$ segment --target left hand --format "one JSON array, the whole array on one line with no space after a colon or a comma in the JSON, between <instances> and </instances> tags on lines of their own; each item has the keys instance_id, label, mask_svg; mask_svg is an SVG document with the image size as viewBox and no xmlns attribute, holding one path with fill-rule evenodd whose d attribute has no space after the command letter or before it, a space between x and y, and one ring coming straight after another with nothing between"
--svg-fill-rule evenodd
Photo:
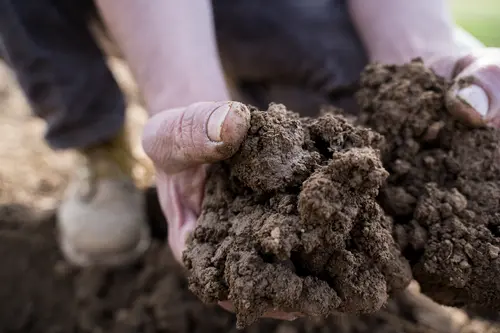
<instances>
[{"instance_id":1,"label":"left hand","mask_svg":"<svg viewBox=\"0 0 500 333\"><path fill-rule=\"evenodd\" d=\"M456 81L448 93L447 100L448 111L471 126L482 126L487 125L495 127L500 127L500 48L480 48L474 50L466 55L441 57L427 63L438 74L450 80ZM461 79L465 79L468 84L461 84Z\"/></svg>"},{"instance_id":2,"label":"left hand","mask_svg":"<svg viewBox=\"0 0 500 333\"><path fill-rule=\"evenodd\" d=\"M168 221L168 242L175 258L182 264L182 254L186 247L186 237L195 229L203 198L207 164L230 158L238 149L245 137L250 125L250 111L239 102L223 101L221 102L198 102L185 107L161 111L151 118L144 128L143 141L144 150L154 163L157 173L157 188L161 207ZM276 311L265 312L264 317L285 320L293 320L302 315L297 313L287 313ZM233 311L233 305L228 301L224 301L219 304L227 310Z\"/></svg>"}]
</instances>

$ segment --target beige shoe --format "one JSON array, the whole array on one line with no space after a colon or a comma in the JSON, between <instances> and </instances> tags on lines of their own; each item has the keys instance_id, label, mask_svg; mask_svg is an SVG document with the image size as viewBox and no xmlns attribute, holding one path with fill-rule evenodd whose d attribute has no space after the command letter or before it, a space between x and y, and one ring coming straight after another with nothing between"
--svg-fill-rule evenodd
<instances>
[{"instance_id":1,"label":"beige shoe","mask_svg":"<svg viewBox=\"0 0 500 333\"><path fill-rule=\"evenodd\" d=\"M133 159L125 135L121 135L114 140L98 146L90 147L81 151L80 161L74 176L66 191L64 199L58 211L59 242L63 253L68 261L79 266L118 266L132 263L140 257L148 248L151 240L149 228L146 221L144 196L134 184L132 176Z\"/></svg>"}]
</instances>

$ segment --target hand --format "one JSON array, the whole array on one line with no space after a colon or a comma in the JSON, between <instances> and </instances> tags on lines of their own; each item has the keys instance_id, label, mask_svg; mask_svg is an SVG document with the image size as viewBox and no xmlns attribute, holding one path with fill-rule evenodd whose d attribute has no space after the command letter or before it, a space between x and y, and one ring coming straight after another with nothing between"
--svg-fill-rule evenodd
<instances>
[{"instance_id":1,"label":"hand","mask_svg":"<svg viewBox=\"0 0 500 333\"><path fill-rule=\"evenodd\" d=\"M175 258L182 263L182 253L185 247L186 236L195 228L202 204L207 163L212 163L229 158L238 150L250 126L250 112L243 104L236 102L202 102L193 104L187 107L167 110L158 113L149 120L144 129L143 138L143 146L146 153L154 163L156 171L158 193L161 207L168 221L168 241Z\"/></svg>"},{"instance_id":2,"label":"hand","mask_svg":"<svg viewBox=\"0 0 500 333\"><path fill-rule=\"evenodd\" d=\"M185 248L186 237L194 230L201 208L203 198L207 164L230 158L239 148L250 126L250 113L246 106L237 102L203 102L193 104L187 107L162 111L151 118L144 128L143 141L143 146L146 153L152 160L155 166L157 174L157 188L161 207L168 221L168 241L175 258L182 264L182 253ZM289 320L296 318L295 314L273 312L265 315L267 317ZM230 302L221 302L221 306L228 310L233 310Z\"/></svg>"},{"instance_id":3,"label":"hand","mask_svg":"<svg viewBox=\"0 0 500 333\"><path fill-rule=\"evenodd\" d=\"M430 62L431 67L440 75L446 78L455 80L455 84L451 87L447 97L447 104L449 111L459 119L473 126L482 126L487 125L496 127L500 127L500 49L496 48L480 48L464 56L456 56L442 57L436 60ZM464 79L463 82L459 79Z\"/></svg>"}]
</instances>

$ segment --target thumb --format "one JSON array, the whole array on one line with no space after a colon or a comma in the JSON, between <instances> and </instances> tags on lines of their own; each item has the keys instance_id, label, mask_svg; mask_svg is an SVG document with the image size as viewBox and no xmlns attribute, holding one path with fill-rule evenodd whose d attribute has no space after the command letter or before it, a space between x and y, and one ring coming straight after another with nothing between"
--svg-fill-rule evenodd
<instances>
[{"instance_id":1,"label":"thumb","mask_svg":"<svg viewBox=\"0 0 500 333\"><path fill-rule=\"evenodd\" d=\"M500 126L500 84L500 55L498 50L484 49L479 52L464 57L457 62L455 69L455 82L450 89L447 95L447 105L448 109L453 115L471 125L476 126L492 125L496 127Z\"/></svg>"},{"instance_id":2,"label":"thumb","mask_svg":"<svg viewBox=\"0 0 500 333\"><path fill-rule=\"evenodd\" d=\"M447 94L446 101L447 108L451 114L465 123L472 126L476 127L485 126L488 122L487 117L490 107L489 98L485 90L479 84L458 82L454 84Z\"/></svg>"},{"instance_id":3,"label":"thumb","mask_svg":"<svg viewBox=\"0 0 500 333\"><path fill-rule=\"evenodd\" d=\"M199 164L210 163L229 158L238 150L241 143L244 139L250 126L250 112L246 106L241 103L229 101L227 102L199 102L186 107L167 110L158 113L149 120L144 129L142 142L145 153L151 158L157 168L169 174L173 174Z\"/></svg>"}]
</instances>

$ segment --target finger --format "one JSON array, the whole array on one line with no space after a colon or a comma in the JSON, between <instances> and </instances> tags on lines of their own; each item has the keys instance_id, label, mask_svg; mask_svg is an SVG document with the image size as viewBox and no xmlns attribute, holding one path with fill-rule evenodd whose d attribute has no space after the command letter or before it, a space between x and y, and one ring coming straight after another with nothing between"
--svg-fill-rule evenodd
<instances>
[{"instance_id":1,"label":"finger","mask_svg":"<svg viewBox=\"0 0 500 333\"><path fill-rule=\"evenodd\" d=\"M263 318L268 318L281 320L288 321L293 321L299 318L303 317L303 314L295 312L287 313L288 312L274 311L267 311L263 316ZM232 312L234 313L235 311L234 307L232 303L228 301L222 301L224 302L219 302L219 305L227 311Z\"/></svg>"},{"instance_id":2,"label":"finger","mask_svg":"<svg viewBox=\"0 0 500 333\"><path fill-rule=\"evenodd\" d=\"M235 312L234 307L231 302L227 301L222 301L218 303L219 305L220 306L227 311L230 312L234 313Z\"/></svg>"},{"instance_id":3,"label":"finger","mask_svg":"<svg viewBox=\"0 0 500 333\"><path fill-rule=\"evenodd\" d=\"M434 58L429 59L428 63L433 71L438 75L448 80L449 80L455 77L459 62L464 58L457 55L453 55L451 56L438 56Z\"/></svg>"},{"instance_id":4,"label":"finger","mask_svg":"<svg viewBox=\"0 0 500 333\"><path fill-rule=\"evenodd\" d=\"M454 29L454 35L456 43L460 51L467 52L471 50L471 49L475 49L479 50L484 48L484 45L474 36L466 30L460 27L456 26Z\"/></svg>"},{"instance_id":5,"label":"finger","mask_svg":"<svg viewBox=\"0 0 500 333\"><path fill-rule=\"evenodd\" d=\"M453 79L459 76L465 69L473 64L480 59L487 57L492 58L491 54L498 52L496 49L484 48L478 48L472 52L468 51L446 56L438 55L434 57L429 59L427 62L434 71L437 74L449 80Z\"/></svg>"},{"instance_id":6,"label":"finger","mask_svg":"<svg viewBox=\"0 0 500 333\"><path fill-rule=\"evenodd\" d=\"M231 157L239 148L250 126L250 112L246 106L237 102L199 102L186 107L168 110L158 113L147 122L143 134L143 146L144 150L154 163L156 167L167 173L173 174L199 164L211 163Z\"/></svg>"},{"instance_id":7,"label":"finger","mask_svg":"<svg viewBox=\"0 0 500 333\"><path fill-rule=\"evenodd\" d=\"M269 318L281 320L286 321L293 321L299 318L303 317L303 315L299 313L294 312L290 313L284 312L266 312L263 317L265 318Z\"/></svg>"},{"instance_id":8,"label":"finger","mask_svg":"<svg viewBox=\"0 0 500 333\"><path fill-rule=\"evenodd\" d=\"M186 246L187 239L196 226L197 219L198 215L196 211L186 204L186 200L180 188L178 180L174 177L168 177L164 174L160 174L156 175L159 179L158 184L161 185L157 189L161 207L168 222L168 242L174 257L179 263L183 264L182 256Z\"/></svg>"},{"instance_id":9,"label":"finger","mask_svg":"<svg viewBox=\"0 0 500 333\"><path fill-rule=\"evenodd\" d=\"M478 58L467 67L460 72L456 79L447 96L447 106L449 111L457 117L474 126L491 125L496 127L500 126L500 57L483 56Z\"/></svg>"},{"instance_id":10,"label":"finger","mask_svg":"<svg viewBox=\"0 0 500 333\"><path fill-rule=\"evenodd\" d=\"M495 48L488 48L482 47L480 48L476 48L473 52L469 52L458 57L454 68L454 73L453 77L457 76L468 67L479 61L484 64L484 59L488 63L492 61L495 62L495 58L498 58L500 52Z\"/></svg>"},{"instance_id":11,"label":"finger","mask_svg":"<svg viewBox=\"0 0 500 333\"><path fill-rule=\"evenodd\" d=\"M454 85L447 94L446 101L447 109L458 119L465 123L474 127L478 127L486 125L485 118L488 112L489 106L489 100L487 95L483 88L475 84L472 84L462 87L458 85Z\"/></svg>"},{"instance_id":12,"label":"finger","mask_svg":"<svg viewBox=\"0 0 500 333\"><path fill-rule=\"evenodd\" d=\"M174 257L181 265L184 265L183 260L183 253L186 249L186 245L188 238L192 233L196 226L197 216L191 211L187 210L183 215L182 223L174 223L171 224L169 219L168 228L168 242ZM174 227L176 224L180 227Z\"/></svg>"}]
</instances>

